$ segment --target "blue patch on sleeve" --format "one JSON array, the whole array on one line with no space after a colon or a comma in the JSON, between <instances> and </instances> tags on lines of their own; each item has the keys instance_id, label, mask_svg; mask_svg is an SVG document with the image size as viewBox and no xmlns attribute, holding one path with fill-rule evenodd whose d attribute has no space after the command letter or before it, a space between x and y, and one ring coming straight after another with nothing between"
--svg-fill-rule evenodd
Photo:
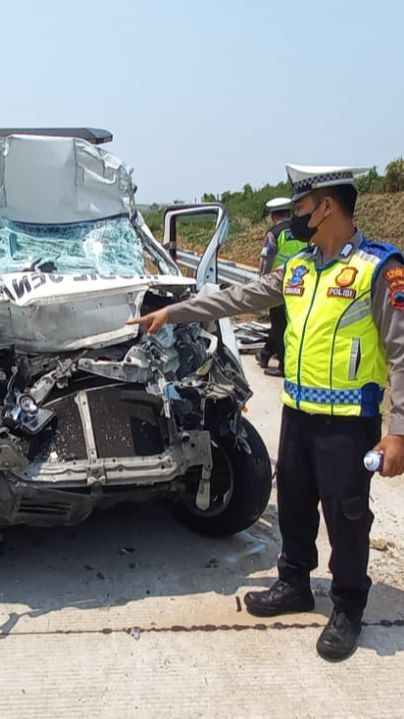
<instances>
[{"instance_id":1,"label":"blue patch on sleeve","mask_svg":"<svg viewBox=\"0 0 404 719\"><path fill-rule=\"evenodd\" d=\"M404 257L398 248L393 245L386 243L380 243L364 238L358 248L374 255L380 259L380 261L376 268L372 278L372 293L378 277L385 264L388 259L393 258L404 264Z\"/></svg>"}]
</instances>

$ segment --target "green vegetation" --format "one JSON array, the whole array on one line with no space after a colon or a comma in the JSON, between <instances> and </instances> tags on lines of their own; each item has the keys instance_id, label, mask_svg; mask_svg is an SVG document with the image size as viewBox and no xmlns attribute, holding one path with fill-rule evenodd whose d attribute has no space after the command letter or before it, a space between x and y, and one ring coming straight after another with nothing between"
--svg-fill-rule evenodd
<instances>
[{"instance_id":1,"label":"green vegetation","mask_svg":"<svg viewBox=\"0 0 404 719\"><path fill-rule=\"evenodd\" d=\"M382 193L387 192L392 193L404 191L404 158L398 158L387 165L385 175L379 175L375 167L367 174L357 180L357 187L360 193Z\"/></svg>"},{"instance_id":2,"label":"green vegetation","mask_svg":"<svg viewBox=\"0 0 404 719\"><path fill-rule=\"evenodd\" d=\"M286 182L280 182L275 186L268 184L261 188L254 190L250 184L246 184L241 192L235 192L225 191L220 196L216 196L210 193L204 193L202 200L205 202L218 201L224 204L228 210L230 221L238 220L240 217L253 223L261 221L265 215L265 203L269 200L279 196L285 196L287 197L291 195L291 186Z\"/></svg>"},{"instance_id":3,"label":"green vegetation","mask_svg":"<svg viewBox=\"0 0 404 719\"><path fill-rule=\"evenodd\" d=\"M291 196L291 186L287 183L281 182L276 185L268 184L257 190L247 183L240 192L225 191L220 195L205 193L201 200L205 202L220 202L225 205L229 214L230 224L229 239L221 251L221 256L230 259L247 264L257 265L267 225L265 203L276 196ZM399 158L387 164L385 175L379 175L375 167L366 175L358 179L357 186L360 193L356 215L356 223L369 237L392 242L404 249L404 158ZM178 243L179 247L202 251L211 235L212 225L212 218L194 219L196 218L180 220ZM150 211L144 213L145 219L152 231L158 239L162 238L164 208L153 205Z\"/></svg>"}]
</instances>

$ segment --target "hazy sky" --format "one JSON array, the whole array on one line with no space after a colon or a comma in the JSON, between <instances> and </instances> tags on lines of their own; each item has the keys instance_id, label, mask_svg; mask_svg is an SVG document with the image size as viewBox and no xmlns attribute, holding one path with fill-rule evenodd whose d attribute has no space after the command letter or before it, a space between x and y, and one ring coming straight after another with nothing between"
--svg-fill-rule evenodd
<instances>
[{"instance_id":1,"label":"hazy sky","mask_svg":"<svg viewBox=\"0 0 404 719\"><path fill-rule=\"evenodd\" d=\"M247 181L255 187L285 178L284 162L376 165L381 172L389 161L404 154L404 3L400 0L328 0L284 1L260 0L170 0L118 0L68 0L20 0L2 11L1 125L6 126L88 126L109 128L115 134L114 144L107 146L134 166L139 202L193 200L206 191L217 192L240 189Z\"/></svg>"}]
</instances>

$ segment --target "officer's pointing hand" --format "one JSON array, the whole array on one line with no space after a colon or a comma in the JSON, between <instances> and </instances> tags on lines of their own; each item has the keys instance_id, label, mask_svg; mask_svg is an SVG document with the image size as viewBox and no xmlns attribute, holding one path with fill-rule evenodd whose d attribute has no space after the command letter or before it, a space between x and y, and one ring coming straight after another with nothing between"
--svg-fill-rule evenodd
<instances>
[{"instance_id":1,"label":"officer's pointing hand","mask_svg":"<svg viewBox=\"0 0 404 719\"><path fill-rule=\"evenodd\" d=\"M140 317L131 319L126 322L127 325L131 325L138 324L144 325L149 335L150 334L154 334L165 324L169 322L168 312L167 308L164 308Z\"/></svg>"},{"instance_id":2,"label":"officer's pointing hand","mask_svg":"<svg viewBox=\"0 0 404 719\"><path fill-rule=\"evenodd\" d=\"M404 436L400 435L389 434L384 437L376 446L374 449L378 451L382 451L384 455L383 462L383 467L380 473L382 476L389 477L396 476L404 473Z\"/></svg>"}]
</instances>

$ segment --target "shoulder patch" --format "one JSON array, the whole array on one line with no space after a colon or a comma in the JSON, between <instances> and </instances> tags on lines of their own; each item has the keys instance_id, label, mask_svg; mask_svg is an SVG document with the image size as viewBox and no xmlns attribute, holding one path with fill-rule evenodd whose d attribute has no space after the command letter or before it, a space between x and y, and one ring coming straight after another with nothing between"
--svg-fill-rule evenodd
<instances>
[{"instance_id":1,"label":"shoulder patch","mask_svg":"<svg viewBox=\"0 0 404 719\"><path fill-rule=\"evenodd\" d=\"M402 267L391 267L385 271L384 276L389 288L389 301L391 306L395 309L404 310L404 266Z\"/></svg>"}]
</instances>

